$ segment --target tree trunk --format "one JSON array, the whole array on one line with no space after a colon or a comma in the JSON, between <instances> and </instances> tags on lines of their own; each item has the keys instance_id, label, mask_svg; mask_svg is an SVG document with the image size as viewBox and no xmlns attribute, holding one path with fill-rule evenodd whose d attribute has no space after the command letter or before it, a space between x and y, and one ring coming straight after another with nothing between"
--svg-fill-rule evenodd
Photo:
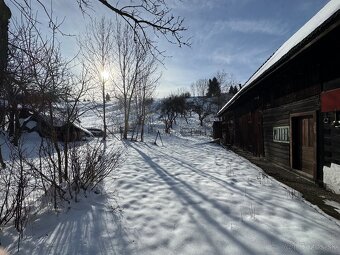
<instances>
[{"instance_id":1,"label":"tree trunk","mask_svg":"<svg viewBox=\"0 0 340 255\"><path fill-rule=\"evenodd\" d=\"M103 99L102 97L103 103L103 123L104 129L103 140L106 140L107 135L107 131L106 116L106 106L105 89L105 82L103 77L102 86L102 95Z\"/></svg>"},{"instance_id":2,"label":"tree trunk","mask_svg":"<svg viewBox=\"0 0 340 255\"><path fill-rule=\"evenodd\" d=\"M14 136L15 128L15 119L14 121L15 117L13 116L15 116L13 107L11 107L9 111L8 129L8 133L10 137L13 137Z\"/></svg>"},{"instance_id":3,"label":"tree trunk","mask_svg":"<svg viewBox=\"0 0 340 255\"><path fill-rule=\"evenodd\" d=\"M16 108L14 110L14 130L15 128L14 135L13 144L16 146L18 146L20 136L21 132L21 129L19 119L19 113L16 105Z\"/></svg>"},{"instance_id":4,"label":"tree trunk","mask_svg":"<svg viewBox=\"0 0 340 255\"><path fill-rule=\"evenodd\" d=\"M4 2L4 0L0 0L0 82L2 87L4 85L3 80L5 75L4 74L7 66L8 56L8 28L9 20L11 17L11 12Z\"/></svg>"},{"instance_id":5,"label":"tree trunk","mask_svg":"<svg viewBox=\"0 0 340 255\"><path fill-rule=\"evenodd\" d=\"M199 115L200 124L201 128L203 126L203 122L204 118L200 116Z\"/></svg>"},{"instance_id":6,"label":"tree trunk","mask_svg":"<svg viewBox=\"0 0 340 255\"><path fill-rule=\"evenodd\" d=\"M62 157L60 148L58 142L57 134L54 126L53 113L52 103L50 101L49 104L49 111L50 117L51 133L51 139L54 147L57 154L57 159L58 163L57 168L58 166L58 179L60 185L63 181L63 176L62 161ZM55 182L57 181L55 180L54 180Z\"/></svg>"},{"instance_id":7,"label":"tree trunk","mask_svg":"<svg viewBox=\"0 0 340 255\"><path fill-rule=\"evenodd\" d=\"M4 0L0 0L0 93L2 94L4 90L5 70L6 72L8 57L8 28L9 20L11 17L11 12L9 8L5 4ZM3 160L1 149L1 145L0 148L0 163L2 167L6 166ZM4 120L5 114L1 114L1 118L0 122L2 123L6 122Z\"/></svg>"},{"instance_id":8,"label":"tree trunk","mask_svg":"<svg viewBox=\"0 0 340 255\"><path fill-rule=\"evenodd\" d=\"M145 100L146 94L145 96L146 92L146 89L144 85L143 89L142 102L142 111L141 124L140 122L141 126L141 142L144 142L144 129L146 114L146 98Z\"/></svg>"},{"instance_id":9,"label":"tree trunk","mask_svg":"<svg viewBox=\"0 0 340 255\"><path fill-rule=\"evenodd\" d=\"M124 96L124 133L123 135L124 139L127 139L127 135L129 126L128 118L129 118L128 114L127 99L125 95Z\"/></svg>"},{"instance_id":10,"label":"tree trunk","mask_svg":"<svg viewBox=\"0 0 340 255\"><path fill-rule=\"evenodd\" d=\"M66 131L66 138L64 138L64 162L65 160L64 167L64 171L63 176L64 180L68 181L68 170L69 158L68 156L69 142L71 138L70 135L70 122L68 118L67 122Z\"/></svg>"}]
</instances>

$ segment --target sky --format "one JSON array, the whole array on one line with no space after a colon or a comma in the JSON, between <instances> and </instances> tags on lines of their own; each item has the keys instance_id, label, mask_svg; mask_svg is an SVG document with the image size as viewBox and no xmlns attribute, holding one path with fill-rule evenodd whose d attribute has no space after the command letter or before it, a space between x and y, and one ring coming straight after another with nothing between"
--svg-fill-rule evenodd
<instances>
[{"instance_id":1,"label":"sky","mask_svg":"<svg viewBox=\"0 0 340 255\"><path fill-rule=\"evenodd\" d=\"M191 39L191 47L180 47L168 43L164 40L159 40L159 48L166 51L166 55L171 57L166 58L162 67L161 65L162 75L157 93L157 97L163 97L182 88L190 90L190 85L199 79L206 78L212 78L217 71L224 71L233 76L236 82L244 84L259 67L288 39L326 4L329 0L204 0L171 0L169 4L173 9L173 15L184 17L187 30L183 36ZM63 53L70 58L77 53L76 35L81 34L85 29L85 25L90 20L88 16L103 16L115 18L111 13L99 4L93 3L92 10L88 10L88 15L83 15L77 6L75 0L60 0L53 1L54 11L53 15L63 22L60 29L65 33L73 36L60 36ZM42 24L48 24L46 15L39 12L38 16ZM4 0L13 9L13 0ZM17 16L15 9L12 16Z\"/></svg>"}]
</instances>

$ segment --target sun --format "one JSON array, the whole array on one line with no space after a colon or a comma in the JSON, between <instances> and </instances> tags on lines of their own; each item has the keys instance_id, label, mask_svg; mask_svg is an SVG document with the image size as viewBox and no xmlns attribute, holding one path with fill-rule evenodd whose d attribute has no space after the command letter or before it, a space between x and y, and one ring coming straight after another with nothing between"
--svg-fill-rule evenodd
<instances>
[{"instance_id":1,"label":"sun","mask_svg":"<svg viewBox=\"0 0 340 255\"><path fill-rule=\"evenodd\" d=\"M101 73L101 78L104 80L108 80L109 76L110 78L110 74L107 70L103 70Z\"/></svg>"}]
</instances>

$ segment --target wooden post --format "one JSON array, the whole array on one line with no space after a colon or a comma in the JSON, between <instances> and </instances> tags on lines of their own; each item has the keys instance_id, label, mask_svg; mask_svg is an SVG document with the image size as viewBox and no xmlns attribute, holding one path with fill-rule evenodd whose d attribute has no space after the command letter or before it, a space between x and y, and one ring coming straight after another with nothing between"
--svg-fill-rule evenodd
<instances>
[{"instance_id":1,"label":"wooden post","mask_svg":"<svg viewBox=\"0 0 340 255\"><path fill-rule=\"evenodd\" d=\"M158 135L161 141L163 147L164 146L161 136L160 131L158 130L155 140L154 144L157 145L157 141Z\"/></svg>"},{"instance_id":2,"label":"wooden post","mask_svg":"<svg viewBox=\"0 0 340 255\"><path fill-rule=\"evenodd\" d=\"M8 28L9 20L11 17L11 11L5 3L4 0L0 0L0 93L1 97L2 97L4 91L5 73L7 67L8 55ZM4 164L3 159L1 151L1 146L0 149L0 163L2 168L6 167L5 162ZM0 120L1 126L4 122L4 113ZM4 99L5 98L1 98L0 99Z\"/></svg>"},{"instance_id":3,"label":"wooden post","mask_svg":"<svg viewBox=\"0 0 340 255\"><path fill-rule=\"evenodd\" d=\"M161 136L159 129L158 131L159 135L162 145L163 146L164 146Z\"/></svg>"}]
</instances>

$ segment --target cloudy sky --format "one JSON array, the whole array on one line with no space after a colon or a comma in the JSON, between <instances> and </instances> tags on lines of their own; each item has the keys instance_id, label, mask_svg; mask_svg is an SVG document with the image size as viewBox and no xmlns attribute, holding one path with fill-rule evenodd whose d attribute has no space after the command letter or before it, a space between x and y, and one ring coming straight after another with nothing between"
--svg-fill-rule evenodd
<instances>
[{"instance_id":1,"label":"cloudy sky","mask_svg":"<svg viewBox=\"0 0 340 255\"><path fill-rule=\"evenodd\" d=\"M158 96L162 97L180 88L189 88L191 83L201 78L211 78L215 72L222 70L233 75L235 80L243 84L272 53L278 48L295 32L322 8L329 0L184 0L180 1L172 0L171 5L175 14L184 17L188 30L185 35L191 38L191 47L180 48L161 41L159 47L172 57L165 60L165 65L163 69L163 74L158 91ZM59 20L63 20L62 31L67 34L76 35L84 31L85 24L89 21L88 17L82 15L76 5L76 0L60 0L52 2L55 9L54 15L59 17ZM61 38L64 53L70 57L77 52L75 36L65 37ZM113 14L94 3L93 10L89 11L89 15L108 16ZM40 19L48 19L43 15L39 14ZM4 0L11 6L11 0Z\"/></svg>"},{"instance_id":2,"label":"cloudy sky","mask_svg":"<svg viewBox=\"0 0 340 255\"><path fill-rule=\"evenodd\" d=\"M178 7L179 14L184 16L193 38L191 48L179 50L171 48L167 51L174 57L165 62L167 69L164 73L161 89L171 87L183 87L200 78L209 78L218 70L223 70L234 75L235 79L243 84L271 54L323 7L329 1L323 0L211 0L207 1L197 0L183 1L183 5Z\"/></svg>"}]
</instances>

